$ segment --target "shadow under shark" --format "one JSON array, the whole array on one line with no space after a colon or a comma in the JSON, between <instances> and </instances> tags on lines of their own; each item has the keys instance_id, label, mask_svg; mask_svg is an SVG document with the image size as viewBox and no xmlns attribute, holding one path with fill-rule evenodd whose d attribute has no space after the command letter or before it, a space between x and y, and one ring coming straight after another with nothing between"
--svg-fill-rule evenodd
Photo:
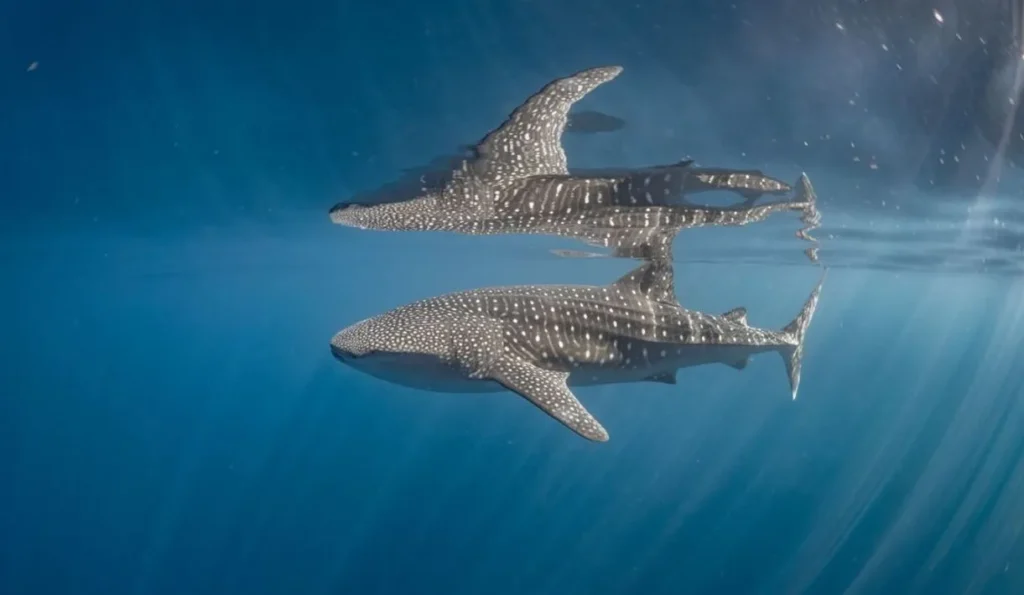
<instances>
[{"instance_id":1,"label":"shadow under shark","mask_svg":"<svg viewBox=\"0 0 1024 595\"><path fill-rule=\"evenodd\" d=\"M412 303L352 325L334 335L330 344L333 355L344 364L390 382L428 391L486 393L505 389L517 393L582 437L599 442L607 441L610 435L574 396L572 386L650 381L675 384L678 369L718 362L743 370L750 356L765 352L779 352L785 364L794 400L799 388L804 339L818 301L824 275L794 320L779 331L750 327L743 307L718 315L684 309L675 297L672 266L664 261L648 261L609 286L535 285L486 288L449 294Z\"/></svg>"}]
</instances>

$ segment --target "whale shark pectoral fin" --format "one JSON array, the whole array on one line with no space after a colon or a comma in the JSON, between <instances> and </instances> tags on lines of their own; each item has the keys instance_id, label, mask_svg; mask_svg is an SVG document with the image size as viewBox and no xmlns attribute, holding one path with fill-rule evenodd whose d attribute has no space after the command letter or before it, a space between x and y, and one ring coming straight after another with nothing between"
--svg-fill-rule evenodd
<instances>
[{"instance_id":1,"label":"whale shark pectoral fin","mask_svg":"<svg viewBox=\"0 0 1024 595\"><path fill-rule=\"evenodd\" d=\"M549 83L514 110L504 123L485 137L476 147L476 157L471 164L474 174L486 182L505 181L537 175L568 175L567 160L560 140L568 122L569 109L577 102L600 85L613 79L621 73L622 67L608 66L585 70Z\"/></svg>"},{"instance_id":2,"label":"whale shark pectoral fin","mask_svg":"<svg viewBox=\"0 0 1024 595\"><path fill-rule=\"evenodd\" d=\"M491 377L510 390L519 394L579 435L592 441L603 442L609 440L609 435L602 425L586 410L567 386L568 373L542 369L518 357L506 356L495 362L491 370Z\"/></svg>"},{"instance_id":3,"label":"whale shark pectoral fin","mask_svg":"<svg viewBox=\"0 0 1024 595\"><path fill-rule=\"evenodd\" d=\"M725 312L722 317L732 322L747 325L747 309L743 307L738 307Z\"/></svg>"},{"instance_id":4,"label":"whale shark pectoral fin","mask_svg":"<svg viewBox=\"0 0 1024 595\"><path fill-rule=\"evenodd\" d=\"M655 301L677 304L678 302L674 288L674 271L671 263L664 260L654 260L645 262L613 283L612 288L620 291L627 297L631 295L642 296Z\"/></svg>"}]
</instances>

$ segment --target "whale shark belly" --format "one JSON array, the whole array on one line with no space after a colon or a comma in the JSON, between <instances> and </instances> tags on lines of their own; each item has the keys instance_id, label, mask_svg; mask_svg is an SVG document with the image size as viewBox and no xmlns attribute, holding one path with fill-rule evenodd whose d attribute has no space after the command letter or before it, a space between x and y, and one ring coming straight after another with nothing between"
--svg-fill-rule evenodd
<instances>
[{"instance_id":1,"label":"whale shark belly","mask_svg":"<svg viewBox=\"0 0 1024 595\"><path fill-rule=\"evenodd\" d=\"M672 375L679 369L715 363L719 363L732 366L741 365L752 355L772 349L771 347L734 345L671 344L648 342L642 342L631 358L619 357L607 362L581 362L572 367L568 382L570 386L584 386L636 382L648 380L653 376Z\"/></svg>"},{"instance_id":2,"label":"whale shark belly","mask_svg":"<svg viewBox=\"0 0 1024 595\"><path fill-rule=\"evenodd\" d=\"M367 374L393 384L430 392L451 393L480 393L499 392L505 389L499 384L491 380L472 378L464 368L448 363L435 355L403 354L376 354L367 356L352 363L354 367Z\"/></svg>"}]
</instances>

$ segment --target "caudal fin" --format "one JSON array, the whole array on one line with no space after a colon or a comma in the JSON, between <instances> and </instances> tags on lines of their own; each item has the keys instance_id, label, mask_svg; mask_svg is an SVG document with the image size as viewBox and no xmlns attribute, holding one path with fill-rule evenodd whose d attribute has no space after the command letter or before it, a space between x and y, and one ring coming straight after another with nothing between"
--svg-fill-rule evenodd
<instances>
[{"instance_id":1,"label":"caudal fin","mask_svg":"<svg viewBox=\"0 0 1024 595\"><path fill-rule=\"evenodd\" d=\"M797 207L803 207L808 218L818 215L817 210L817 195L806 173L801 173L796 183L792 200L793 205Z\"/></svg>"},{"instance_id":2,"label":"caudal fin","mask_svg":"<svg viewBox=\"0 0 1024 595\"><path fill-rule=\"evenodd\" d=\"M797 237L804 240L817 242L810 232L820 227L821 219L820 213L817 208L817 195L806 174L802 173L796 184L795 194L791 204L801 211L801 221L806 226L797 232Z\"/></svg>"},{"instance_id":3,"label":"caudal fin","mask_svg":"<svg viewBox=\"0 0 1024 595\"><path fill-rule=\"evenodd\" d=\"M805 334L814 314L818 301L821 289L827 273L827 269L823 273L817 285L806 301L802 309L795 319L786 326L782 331L784 335L793 340L794 344L787 345L780 349L780 354L784 361L789 378L793 399L796 399L800 382L802 358Z\"/></svg>"}]
</instances>

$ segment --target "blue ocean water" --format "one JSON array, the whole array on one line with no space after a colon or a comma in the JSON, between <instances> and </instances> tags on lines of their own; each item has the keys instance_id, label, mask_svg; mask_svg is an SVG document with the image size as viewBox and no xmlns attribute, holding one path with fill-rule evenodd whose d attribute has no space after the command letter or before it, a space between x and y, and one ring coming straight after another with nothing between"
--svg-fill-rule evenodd
<instances>
[{"instance_id":1,"label":"blue ocean water","mask_svg":"<svg viewBox=\"0 0 1024 595\"><path fill-rule=\"evenodd\" d=\"M0 594L234 593L559 593L1020 593L1024 588L1024 253L1024 208L1011 148L986 149L981 112L996 77L978 49L1000 38L987 4L902 2L883 9L856 3L469 1L126 2L0 4L0 201L0 261L4 275L0 381ZM332 225L326 210L340 199L370 192L484 135L530 94L553 78L601 64L622 64L625 74L580 103L624 120L621 131L565 135L565 149L574 167L641 166L693 157L710 166L759 168L788 181L807 171L817 190L822 217L819 264L807 262L796 221L782 217L743 228L684 230L675 245L677 295L687 308L718 313L742 304L756 327L781 328L794 317L826 265L830 270L806 343L800 397L791 401L781 359L763 354L741 372L719 365L683 370L676 385L649 383L576 389L582 401L612 434L607 444L585 442L512 394L436 395L391 385L339 365L327 347L331 336L346 325L411 301L452 291L507 284L609 284L636 264L622 259L560 259L552 251L582 247L556 238L363 231Z\"/></svg>"}]
</instances>

